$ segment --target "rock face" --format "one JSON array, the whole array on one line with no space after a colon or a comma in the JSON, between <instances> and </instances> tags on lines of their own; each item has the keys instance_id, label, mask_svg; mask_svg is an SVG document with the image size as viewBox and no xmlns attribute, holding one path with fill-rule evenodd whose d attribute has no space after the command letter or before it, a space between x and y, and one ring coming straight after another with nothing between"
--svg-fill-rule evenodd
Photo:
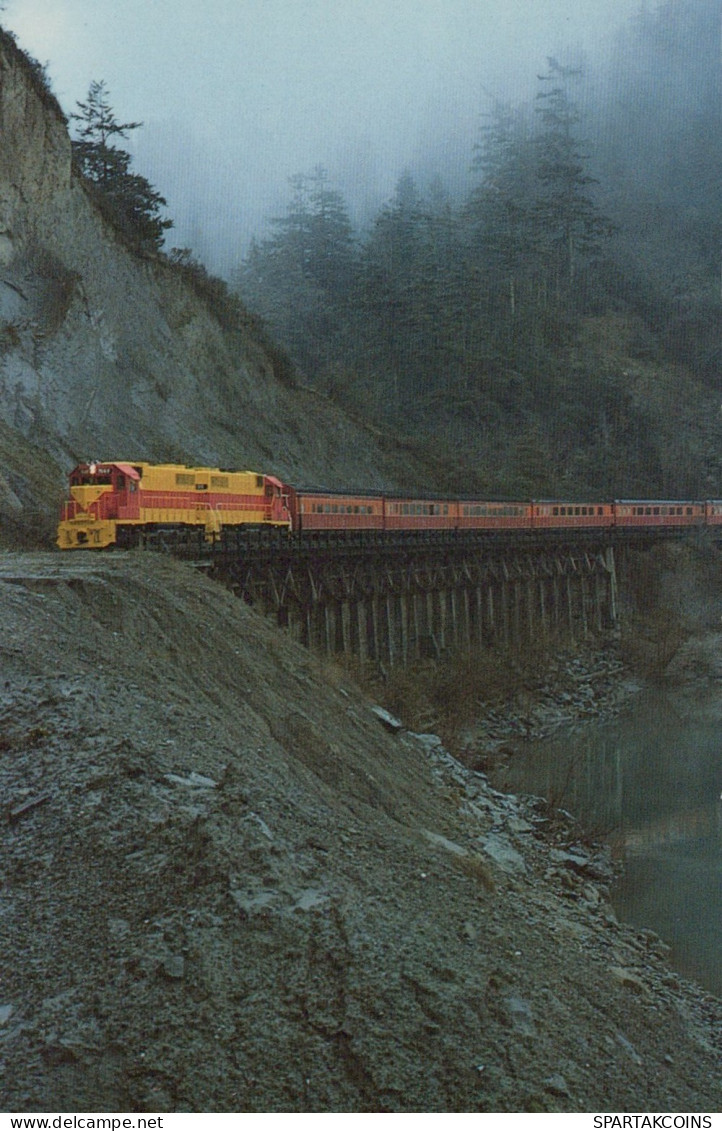
<instances>
[{"instance_id":1,"label":"rock face","mask_svg":"<svg viewBox=\"0 0 722 1131\"><path fill-rule=\"evenodd\" d=\"M0 519L19 524L16 501L29 510L55 509L61 474L79 458L176 459L183 462L257 468L310 482L389 484L395 472L372 438L344 417L327 399L288 387L278 380L273 363L248 317L223 318L166 258L131 254L98 212L72 164L69 134L62 112L11 38L0 31L0 366L0 470L6 481L0 489ZM44 462L44 476L38 485L29 467Z\"/></svg>"}]
</instances>

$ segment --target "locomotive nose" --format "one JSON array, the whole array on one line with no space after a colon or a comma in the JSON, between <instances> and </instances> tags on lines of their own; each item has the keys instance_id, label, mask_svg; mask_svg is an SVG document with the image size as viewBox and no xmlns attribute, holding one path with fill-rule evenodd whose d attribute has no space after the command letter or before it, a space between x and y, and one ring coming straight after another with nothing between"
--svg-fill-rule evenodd
<instances>
[{"instance_id":1,"label":"locomotive nose","mask_svg":"<svg viewBox=\"0 0 722 1131\"><path fill-rule=\"evenodd\" d=\"M56 542L60 549L89 548L103 549L116 544L116 523L111 521L95 521L89 516L85 515L80 520L76 519L64 520L59 524Z\"/></svg>"},{"instance_id":2,"label":"locomotive nose","mask_svg":"<svg viewBox=\"0 0 722 1131\"><path fill-rule=\"evenodd\" d=\"M61 522L59 526L56 542L60 549L71 549L88 545L89 539L88 530L75 526L69 522Z\"/></svg>"}]
</instances>

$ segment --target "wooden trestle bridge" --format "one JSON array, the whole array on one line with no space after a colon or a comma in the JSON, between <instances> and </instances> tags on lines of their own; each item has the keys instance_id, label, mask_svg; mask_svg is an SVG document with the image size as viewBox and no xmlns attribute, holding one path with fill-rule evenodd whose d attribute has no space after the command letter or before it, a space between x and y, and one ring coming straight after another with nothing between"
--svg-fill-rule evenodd
<instances>
[{"instance_id":1,"label":"wooden trestle bridge","mask_svg":"<svg viewBox=\"0 0 722 1131\"><path fill-rule=\"evenodd\" d=\"M218 542L213 548L206 568L244 600L271 616L309 649L330 655L344 653L390 665L405 664L416 658L440 656L448 649L474 650L480 647L517 646L555 636L574 640L617 624L617 580L613 542L599 534L564 539L479 535L445 532L425 535L266 539Z\"/></svg>"}]
</instances>

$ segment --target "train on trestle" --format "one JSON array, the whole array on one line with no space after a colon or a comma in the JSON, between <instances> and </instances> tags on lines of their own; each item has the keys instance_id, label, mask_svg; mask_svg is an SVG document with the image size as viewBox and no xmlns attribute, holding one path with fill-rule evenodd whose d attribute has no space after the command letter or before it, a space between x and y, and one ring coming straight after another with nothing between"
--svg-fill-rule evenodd
<instances>
[{"instance_id":1,"label":"train on trestle","mask_svg":"<svg viewBox=\"0 0 722 1131\"><path fill-rule=\"evenodd\" d=\"M248 471L143 462L93 461L79 464L70 474L69 497L63 505L56 541L61 550L124 548L152 543L158 535L171 539L191 535L210 544L222 538L225 532L273 530L307 534L334 533L489 532L639 531L669 528L670 533L693 527L722 527L722 500L659 500L641 499L568 501L558 500L503 501L481 498L452 498L377 492L344 492L294 488L272 475Z\"/></svg>"}]
</instances>

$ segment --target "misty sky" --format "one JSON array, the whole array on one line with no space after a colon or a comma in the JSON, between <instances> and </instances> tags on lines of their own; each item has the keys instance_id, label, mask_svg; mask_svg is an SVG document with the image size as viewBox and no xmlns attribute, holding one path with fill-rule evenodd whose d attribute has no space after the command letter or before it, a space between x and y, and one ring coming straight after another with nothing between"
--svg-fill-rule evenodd
<instances>
[{"instance_id":1,"label":"misty sky","mask_svg":"<svg viewBox=\"0 0 722 1131\"><path fill-rule=\"evenodd\" d=\"M167 244L190 247L213 271L227 273L268 216L282 214L289 196L288 176L323 164L359 219L389 198L401 171L440 161L439 172L455 183L467 173L482 114L493 97L519 102L531 99L548 55L579 49L596 58L613 32L640 9L640 0L203 0L6 0L2 24L17 34L19 45L48 67L52 89L68 114L93 80L105 80L119 121L142 120L144 127L129 137L126 147L134 154L134 165L167 199L174 223Z\"/></svg>"}]
</instances>

